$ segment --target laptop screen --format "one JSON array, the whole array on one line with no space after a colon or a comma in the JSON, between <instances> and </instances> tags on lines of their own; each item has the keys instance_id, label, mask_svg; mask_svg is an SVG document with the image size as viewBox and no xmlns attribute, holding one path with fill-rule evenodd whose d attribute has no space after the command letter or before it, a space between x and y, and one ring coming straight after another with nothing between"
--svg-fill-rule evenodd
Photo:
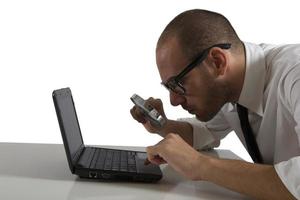
<instances>
[{"instance_id":1,"label":"laptop screen","mask_svg":"<svg viewBox=\"0 0 300 200\"><path fill-rule=\"evenodd\" d=\"M72 162L75 155L79 148L83 145L83 141L79 125L73 100L71 92L72 91L68 88L64 88L66 89L57 90L53 92L53 96L59 121L62 134L64 141L65 146L68 155L69 152Z\"/></svg>"}]
</instances>

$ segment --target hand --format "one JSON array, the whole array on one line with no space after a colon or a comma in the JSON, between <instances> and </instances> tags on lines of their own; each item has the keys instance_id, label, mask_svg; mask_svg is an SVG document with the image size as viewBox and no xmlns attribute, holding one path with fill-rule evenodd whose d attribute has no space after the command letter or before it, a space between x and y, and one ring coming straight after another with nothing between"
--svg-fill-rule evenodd
<instances>
[{"instance_id":1,"label":"hand","mask_svg":"<svg viewBox=\"0 0 300 200\"><path fill-rule=\"evenodd\" d=\"M193 180L202 180L201 175L203 163L206 156L203 155L197 151L188 144L177 134L169 133L166 137L157 144L156 145L147 147L148 161L152 163L157 165L167 163L173 168L181 174L186 177ZM147 164L147 161L144 163Z\"/></svg>"},{"instance_id":2,"label":"hand","mask_svg":"<svg viewBox=\"0 0 300 200\"><path fill-rule=\"evenodd\" d=\"M157 127L155 126L146 118L141 109L136 106L134 106L130 111L133 118L139 122L143 124L147 131L151 133L157 133L162 129L165 127ZM155 99L151 97L146 100L146 105L150 105L154 108L168 121L164 112L162 101L159 99Z\"/></svg>"}]
</instances>

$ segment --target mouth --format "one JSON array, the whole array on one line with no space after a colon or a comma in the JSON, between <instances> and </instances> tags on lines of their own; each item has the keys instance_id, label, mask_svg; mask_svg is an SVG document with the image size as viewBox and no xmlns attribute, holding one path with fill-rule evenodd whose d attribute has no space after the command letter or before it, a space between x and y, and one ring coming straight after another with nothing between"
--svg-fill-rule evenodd
<instances>
[{"instance_id":1,"label":"mouth","mask_svg":"<svg viewBox=\"0 0 300 200\"><path fill-rule=\"evenodd\" d=\"M195 110L189 110L187 111L191 114L195 114Z\"/></svg>"},{"instance_id":2,"label":"mouth","mask_svg":"<svg viewBox=\"0 0 300 200\"><path fill-rule=\"evenodd\" d=\"M186 106L182 106L183 109L187 111L191 114L195 114L195 110L193 110L193 109Z\"/></svg>"}]
</instances>

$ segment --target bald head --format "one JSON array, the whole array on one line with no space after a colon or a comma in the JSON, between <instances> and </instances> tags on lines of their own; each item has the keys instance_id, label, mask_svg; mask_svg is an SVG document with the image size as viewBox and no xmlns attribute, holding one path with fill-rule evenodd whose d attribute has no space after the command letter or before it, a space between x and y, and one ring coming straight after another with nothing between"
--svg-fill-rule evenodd
<instances>
[{"instance_id":1,"label":"bald head","mask_svg":"<svg viewBox=\"0 0 300 200\"><path fill-rule=\"evenodd\" d=\"M175 17L166 27L162 33L158 41L157 46L157 51L167 42L171 39L175 37L178 41L180 45L181 49L188 59L192 59L196 57L202 50L215 44L222 43L232 43L231 51L235 52L239 52L242 50L243 46L241 41L238 37L235 31L228 20L221 14L205 10L196 9L194 10L189 10L182 13Z\"/></svg>"}]
</instances>

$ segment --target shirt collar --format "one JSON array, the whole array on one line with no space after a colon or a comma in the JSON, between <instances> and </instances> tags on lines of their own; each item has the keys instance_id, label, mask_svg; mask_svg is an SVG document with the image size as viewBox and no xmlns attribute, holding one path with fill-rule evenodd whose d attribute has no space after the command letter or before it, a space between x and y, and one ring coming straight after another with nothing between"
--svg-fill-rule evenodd
<instances>
[{"instance_id":1,"label":"shirt collar","mask_svg":"<svg viewBox=\"0 0 300 200\"><path fill-rule=\"evenodd\" d=\"M246 56L246 68L245 77L241 93L238 102L241 106L242 105L247 108L251 111L263 117L263 97L265 77L265 58L263 50L260 46L255 44L249 43L244 43ZM231 110L235 107L231 104L228 108Z\"/></svg>"}]
</instances>

